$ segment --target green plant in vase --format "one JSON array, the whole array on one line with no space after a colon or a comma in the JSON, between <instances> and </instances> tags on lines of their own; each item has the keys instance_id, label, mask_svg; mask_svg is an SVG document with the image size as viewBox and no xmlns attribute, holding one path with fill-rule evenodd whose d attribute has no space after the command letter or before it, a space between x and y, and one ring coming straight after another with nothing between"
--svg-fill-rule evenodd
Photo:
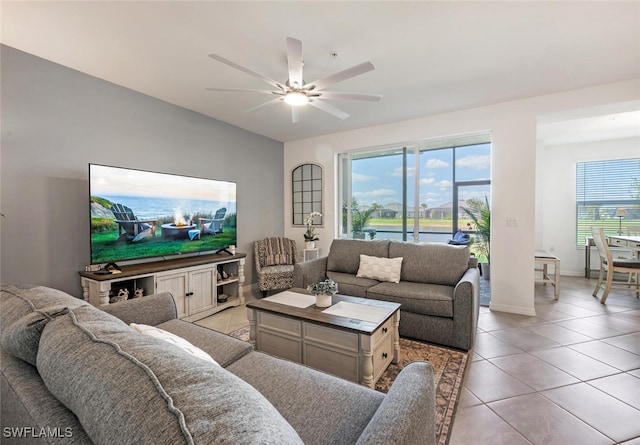
<instances>
[{"instance_id":1,"label":"green plant in vase","mask_svg":"<svg viewBox=\"0 0 640 445\"><path fill-rule=\"evenodd\" d=\"M316 303L315 303L317 307L329 307L332 303L332 296L338 292L338 284L330 279L326 279L325 281L314 283L308 286L307 289L310 293L316 297Z\"/></svg>"},{"instance_id":2,"label":"green plant in vase","mask_svg":"<svg viewBox=\"0 0 640 445\"><path fill-rule=\"evenodd\" d=\"M365 239L366 233L369 232L370 238L374 239L376 232L371 230L366 230L365 228L368 224L377 208L374 206L366 210L361 210L356 198L352 198L351 206L352 222L352 231L354 239ZM346 224L346 210L345 208L344 216Z\"/></svg>"}]
</instances>

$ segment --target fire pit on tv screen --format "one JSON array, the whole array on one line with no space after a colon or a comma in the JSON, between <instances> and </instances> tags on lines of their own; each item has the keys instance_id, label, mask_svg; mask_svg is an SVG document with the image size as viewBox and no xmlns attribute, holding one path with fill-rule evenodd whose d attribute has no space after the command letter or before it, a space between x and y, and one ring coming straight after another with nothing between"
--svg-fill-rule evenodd
<instances>
[{"instance_id":1,"label":"fire pit on tv screen","mask_svg":"<svg viewBox=\"0 0 640 445\"><path fill-rule=\"evenodd\" d=\"M162 258L176 255L217 252L237 244L236 229L237 202L236 197L236 183L227 181L193 177L94 164L89 164L90 208L91 263L96 264L154 257Z\"/></svg>"}]
</instances>

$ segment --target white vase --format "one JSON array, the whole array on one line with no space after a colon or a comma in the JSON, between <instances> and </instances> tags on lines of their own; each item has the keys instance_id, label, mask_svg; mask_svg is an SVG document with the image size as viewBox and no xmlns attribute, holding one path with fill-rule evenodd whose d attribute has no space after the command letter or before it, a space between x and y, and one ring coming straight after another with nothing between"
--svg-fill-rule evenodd
<instances>
[{"instance_id":1,"label":"white vase","mask_svg":"<svg viewBox=\"0 0 640 445\"><path fill-rule=\"evenodd\" d=\"M332 302L332 295L319 294L315 296L316 300L316 303L315 303L317 307L327 307L331 306Z\"/></svg>"},{"instance_id":2,"label":"white vase","mask_svg":"<svg viewBox=\"0 0 640 445\"><path fill-rule=\"evenodd\" d=\"M314 249L315 249L315 246L316 242L314 241L305 241L305 249L309 250Z\"/></svg>"}]
</instances>

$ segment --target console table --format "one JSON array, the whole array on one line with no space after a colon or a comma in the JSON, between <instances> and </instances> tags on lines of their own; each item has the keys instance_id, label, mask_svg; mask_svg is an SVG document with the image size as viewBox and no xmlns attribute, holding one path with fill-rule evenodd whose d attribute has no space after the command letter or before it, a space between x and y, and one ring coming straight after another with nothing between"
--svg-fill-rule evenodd
<instances>
[{"instance_id":1,"label":"console table","mask_svg":"<svg viewBox=\"0 0 640 445\"><path fill-rule=\"evenodd\" d=\"M608 245L611 247L617 247L630 249L637 258L640 253L640 236L607 235L606 237ZM591 237L586 237L585 254L585 278L590 278L590 274L591 270L590 266L591 262L591 247L595 247L595 243Z\"/></svg>"},{"instance_id":2,"label":"console table","mask_svg":"<svg viewBox=\"0 0 640 445\"><path fill-rule=\"evenodd\" d=\"M245 301L242 286L245 280L244 269L246 254L236 253L235 255L221 254L203 255L122 266L120 272L107 274L99 274L93 271L80 271L83 299L95 305L108 305L111 296L117 295L120 289L127 289L131 299L136 289L142 289L145 295L166 292L170 292L174 298L179 317L187 321L194 321L211 315L228 307L243 305ZM218 301L218 295L222 294L227 297Z\"/></svg>"},{"instance_id":3,"label":"console table","mask_svg":"<svg viewBox=\"0 0 640 445\"><path fill-rule=\"evenodd\" d=\"M610 246L619 247L625 247L629 249L636 254L640 251L640 236L621 236L608 235L607 238Z\"/></svg>"},{"instance_id":4,"label":"console table","mask_svg":"<svg viewBox=\"0 0 640 445\"><path fill-rule=\"evenodd\" d=\"M537 269L535 270L542 273L541 278L535 280L535 282L548 283L552 284L554 287L554 296L557 301L559 297L560 263L560 259L559 258L544 251L535 251L535 264L542 264L542 269ZM554 269L553 275L549 275L548 266L552 265Z\"/></svg>"}]
</instances>

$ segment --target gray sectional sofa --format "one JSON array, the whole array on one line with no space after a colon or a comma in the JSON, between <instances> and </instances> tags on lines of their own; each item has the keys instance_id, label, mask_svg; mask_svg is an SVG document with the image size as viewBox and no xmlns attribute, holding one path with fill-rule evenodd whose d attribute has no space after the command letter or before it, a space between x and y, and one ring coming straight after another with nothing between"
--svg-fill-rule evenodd
<instances>
[{"instance_id":1,"label":"gray sectional sofa","mask_svg":"<svg viewBox=\"0 0 640 445\"><path fill-rule=\"evenodd\" d=\"M332 243L328 256L296 264L294 274L294 287L306 288L309 284L329 278L337 282L340 294L401 303L399 334L403 336L465 350L472 348L476 332L479 307L479 272L476 259L470 256L469 247L434 243L420 244L389 240L366 240L336 239ZM360 268L361 255L385 258L402 258L400 280L396 283L357 276Z\"/></svg>"},{"instance_id":2,"label":"gray sectional sofa","mask_svg":"<svg viewBox=\"0 0 640 445\"><path fill-rule=\"evenodd\" d=\"M160 294L109 305L102 310L62 292L41 286L3 285L1 295L1 371L2 443L119 444L383 444L435 444L435 395L433 367L425 362L412 363L401 371L387 395L303 366L254 351L250 344L221 333L176 319L175 302L170 294ZM130 322L155 326L184 338L210 355L217 364L194 356L174 344L132 330Z\"/></svg>"}]
</instances>

